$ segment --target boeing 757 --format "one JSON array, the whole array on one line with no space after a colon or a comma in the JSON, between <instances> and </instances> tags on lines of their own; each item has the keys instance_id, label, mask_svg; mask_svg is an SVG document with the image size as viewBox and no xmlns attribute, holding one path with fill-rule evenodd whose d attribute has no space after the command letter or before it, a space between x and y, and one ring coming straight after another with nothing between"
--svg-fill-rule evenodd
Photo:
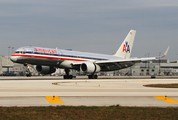
<instances>
[{"instance_id":1,"label":"boeing 757","mask_svg":"<svg viewBox=\"0 0 178 120\"><path fill-rule=\"evenodd\" d=\"M36 69L39 73L44 74L50 74L55 72L56 68L60 68L65 69L65 71L66 75L63 75L64 79L72 79L74 75L70 75L70 69L74 69L76 70L85 72L88 76L89 79L96 79L98 78L97 73L103 71L113 71L123 69L132 66L136 63L153 60L160 58L160 57L136 58L130 58L135 37L136 33L135 29L130 31L121 45L117 51L114 55L109 55L93 53L85 52L73 51L58 49L47 48L41 47L29 46L21 47L16 50L14 54L12 54L10 58L12 62L23 64L26 66L29 65L36 65ZM169 47L168 47L163 56L160 56L163 57L167 54Z\"/></svg>"}]
</instances>

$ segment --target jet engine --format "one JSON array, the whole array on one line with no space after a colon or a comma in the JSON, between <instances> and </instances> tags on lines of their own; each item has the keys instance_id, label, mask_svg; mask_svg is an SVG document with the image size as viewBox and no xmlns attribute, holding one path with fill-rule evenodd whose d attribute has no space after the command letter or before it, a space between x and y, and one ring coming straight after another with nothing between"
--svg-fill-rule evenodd
<instances>
[{"instance_id":1,"label":"jet engine","mask_svg":"<svg viewBox=\"0 0 178 120\"><path fill-rule=\"evenodd\" d=\"M90 73L96 73L100 71L101 69L99 65L92 63L85 63L81 64L80 68L83 72Z\"/></svg>"},{"instance_id":2,"label":"jet engine","mask_svg":"<svg viewBox=\"0 0 178 120\"><path fill-rule=\"evenodd\" d=\"M37 65L36 68L37 71L42 74L50 74L55 72L57 70L52 66L41 66Z\"/></svg>"}]
</instances>

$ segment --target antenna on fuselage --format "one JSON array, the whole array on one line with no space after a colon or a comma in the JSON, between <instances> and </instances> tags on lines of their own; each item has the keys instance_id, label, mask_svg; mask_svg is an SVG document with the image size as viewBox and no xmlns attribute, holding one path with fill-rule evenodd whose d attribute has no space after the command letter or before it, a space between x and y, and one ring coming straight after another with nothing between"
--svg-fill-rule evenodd
<instances>
[{"instance_id":1,"label":"antenna on fuselage","mask_svg":"<svg viewBox=\"0 0 178 120\"><path fill-rule=\"evenodd\" d=\"M72 49L71 49L67 49L65 50L72 51Z\"/></svg>"}]
</instances>

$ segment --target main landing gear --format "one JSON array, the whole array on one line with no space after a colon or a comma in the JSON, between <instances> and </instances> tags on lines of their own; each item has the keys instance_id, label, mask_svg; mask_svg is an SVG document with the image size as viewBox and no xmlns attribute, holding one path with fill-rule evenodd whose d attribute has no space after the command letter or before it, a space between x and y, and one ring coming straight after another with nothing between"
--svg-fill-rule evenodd
<instances>
[{"instance_id":1,"label":"main landing gear","mask_svg":"<svg viewBox=\"0 0 178 120\"><path fill-rule=\"evenodd\" d=\"M62 77L65 79L73 79L73 75L69 75L70 70L69 69L65 69L65 73L67 74Z\"/></svg>"},{"instance_id":2,"label":"main landing gear","mask_svg":"<svg viewBox=\"0 0 178 120\"><path fill-rule=\"evenodd\" d=\"M88 75L88 79L97 79L99 77L96 75Z\"/></svg>"},{"instance_id":3,"label":"main landing gear","mask_svg":"<svg viewBox=\"0 0 178 120\"><path fill-rule=\"evenodd\" d=\"M73 79L73 75L64 75L63 78L66 79Z\"/></svg>"},{"instance_id":4,"label":"main landing gear","mask_svg":"<svg viewBox=\"0 0 178 120\"><path fill-rule=\"evenodd\" d=\"M62 77L65 79L73 79L75 76L69 74L70 70L69 69L65 69L65 73L67 74ZM93 75L88 75L88 79L97 79L98 77L98 75L91 74Z\"/></svg>"}]
</instances>

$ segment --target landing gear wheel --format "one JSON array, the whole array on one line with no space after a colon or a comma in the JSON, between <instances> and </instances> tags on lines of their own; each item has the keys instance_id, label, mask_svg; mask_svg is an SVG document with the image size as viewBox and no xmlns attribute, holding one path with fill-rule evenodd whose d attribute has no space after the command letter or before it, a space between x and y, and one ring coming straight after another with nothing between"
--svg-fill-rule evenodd
<instances>
[{"instance_id":1,"label":"landing gear wheel","mask_svg":"<svg viewBox=\"0 0 178 120\"><path fill-rule=\"evenodd\" d=\"M69 75L70 70L69 69L65 69L65 73L67 74L62 77L65 79L73 79L73 75Z\"/></svg>"},{"instance_id":2,"label":"landing gear wheel","mask_svg":"<svg viewBox=\"0 0 178 120\"><path fill-rule=\"evenodd\" d=\"M96 75L88 75L88 79L97 79L99 77Z\"/></svg>"},{"instance_id":3,"label":"landing gear wheel","mask_svg":"<svg viewBox=\"0 0 178 120\"><path fill-rule=\"evenodd\" d=\"M96 75L94 75L94 79L97 79L99 77Z\"/></svg>"},{"instance_id":4,"label":"landing gear wheel","mask_svg":"<svg viewBox=\"0 0 178 120\"><path fill-rule=\"evenodd\" d=\"M66 74L65 76L64 74L63 79L67 79Z\"/></svg>"},{"instance_id":5,"label":"landing gear wheel","mask_svg":"<svg viewBox=\"0 0 178 120\"><path fill-rule=\"evenodd\" d=\"M63 78L66 79L72 79L74 77L71 75L64 75Z\"/></svg>"},{"instance_id":6,"label":"landing gear wheel","mask_svg":"<svg viewBox=\"0 0 178 120\"><path fill-rule=\"evenodd\" d=\"M71 75L69 75L69 79L72 79L74 77Z\"/></svg>"},{"instance_id":7,"label":"landing gear wheel","mask_svg":"<svg viewBox=\"0 0 178 120\"><path fill-rule=\"evenodd\" d=\"M27 77L31 77L32 76L31 73L27 73L26 75Z\"/></svg>"}]
</instances>

